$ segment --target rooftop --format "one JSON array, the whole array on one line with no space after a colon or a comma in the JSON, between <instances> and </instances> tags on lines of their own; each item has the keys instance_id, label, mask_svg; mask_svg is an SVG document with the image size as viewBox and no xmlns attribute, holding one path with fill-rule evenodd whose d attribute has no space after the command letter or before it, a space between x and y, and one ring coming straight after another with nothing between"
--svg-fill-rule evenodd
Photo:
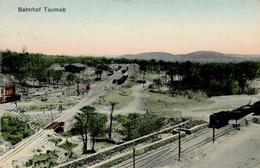
<instances>
[{"instance_id":1,"label":"rooftop","mask_svg":"<svg viewBox=\"0 0 260 168\"><path fill-rule=\"evenodd\" d=\"M85 64L79 63L74 63L70 65L81 68L85 68L87 66Z\"/></svg>"}]
</instances>

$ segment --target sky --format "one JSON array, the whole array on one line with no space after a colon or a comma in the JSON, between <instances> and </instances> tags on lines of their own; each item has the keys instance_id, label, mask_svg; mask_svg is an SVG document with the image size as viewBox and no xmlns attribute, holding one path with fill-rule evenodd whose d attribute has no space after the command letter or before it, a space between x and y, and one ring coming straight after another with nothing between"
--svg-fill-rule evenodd
<instances>
[{"instance_id":1,"label":"sky","mask_svg":"<svg viewBox=\"0 0 260 168\"><path fill-rule=\"evenodd\" d=\"M25 48L30 52L39 53L64 55L90 55L101 56L105 55L109 56L147 52L168 52L174 54L182 54L197 51L216 51L226 53L249 54L260 54L260 0L72 0L0 0L0 50L10 49L11 50L20 51ZM35 13L25 12L27 13L18 12L18 7L35 7L66 8L66 13L49 13L43 12Z\"/></svg>"}]
</instances>

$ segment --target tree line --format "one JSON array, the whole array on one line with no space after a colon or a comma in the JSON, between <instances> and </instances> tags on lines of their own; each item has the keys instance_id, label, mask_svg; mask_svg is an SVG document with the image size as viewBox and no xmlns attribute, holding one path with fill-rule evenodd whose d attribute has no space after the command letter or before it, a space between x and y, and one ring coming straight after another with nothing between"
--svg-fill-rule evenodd
<instances>
[{"instance_id":1,"label":"tree line","mask_svg":"<svg viewBox=\"0 0 260 168\"><path fill-rule=\"evenodd\" d=\"M82 140L83 146L82 150L84 154L95 152L95 145L97 138L103 138L107 135L108 136L104 140L108 142L114 142L113 137L111 133L115 131L123 136L123 140L127 141L138 138L145 135L158 131L166 124L169 122L166 118L153 115L154 114L145 114L131 113L126 116L120 115L114 119L110 117L110 121L114 120L121 125L119 128L115 129L113 125L111 125L111 128L106 126L107 120L107 115L102 113L97 113L95 108L91 106L84 106L77 114L74 118L75 122L72 129L69 131L74 135L80 135ZM88 145L89 140L92 143L90 151Z\"/></svg>"},{"instance_id":2,"label":"tree line","mask_svg":"<svg viewBox=\"0 0 260 168\"><path fill-rule=\"evenodd\" d=\"M141 73L153 72L156 73L165 72L165 75L170 77L170 81L166 84L171 88L172 92L183 90L201 90L206 92L209 96L220 95L239 94L248 93L246 94L254 93L253 89L249 87L249 82L259 76L259 62L249 62L227 63L193 63L188 61L186 62L170 62L150 60L149 61L143 60L131 60L123 58L94 57L90 56L83 57L83 56L78 57L64 56L51 56L40 54L33 54L25 52L19 53L8 50L2 52L3 60L3 74L11 74L21 83L25 83L28 78L36 80L40 83L44 83L52 81L57 82L61 80L62 73L48 69L53 64L67 64L76 62L86 64L86 65L95 67L101 64L121 63L128 64L134 63L139 65ZM177 74L182 77L182 81L175 81L174 78ZM72 75L67 78L75 80Z\"/></svg>"}]
</instances>

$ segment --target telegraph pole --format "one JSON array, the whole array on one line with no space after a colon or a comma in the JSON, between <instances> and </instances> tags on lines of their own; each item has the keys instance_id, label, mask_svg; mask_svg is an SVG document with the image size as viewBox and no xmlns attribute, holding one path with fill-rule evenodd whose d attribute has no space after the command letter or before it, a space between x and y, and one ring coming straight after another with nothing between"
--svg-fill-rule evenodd
<instances>
[{"instance_id":1,"label":"telegraph pole","mask_svg":"<svg viewBox=\"0 0 260 168\"><path fill-rule=\"evenodd\" d=\"M213 138L212 139L214 144L215 140L215 126L213 124Z\"/></svg>"},{"instance_id":2,"label":"telegraph pole","mask_svg":"<svg viewBox=\"0 0 260 168\"><path fill-rule=\"evenodd\" d=\"M50 111L51 113L52 123L54 120L54 119L52 111Z\"/></svg>"},{"instance_id":3,"label":"telegraph pole","mask_svg":"<svg viewBox=\"0 0 260 168\"><path fill-rule=\"evenodd\" d=\"M179 131L178 144L178 161L180 161L181 153L181 131Z\"/></svg>"},{"instance_id":4,"label":"telegraph pole","mask_svg":"<svg viewBox=\"0 0 260 168\"><path fill-rule=\"evenodd\" d=\"M134 147L133 150L133 168L135 168L135 152L136 152Z\"/></svg>"},{"instance_id":5,"label":"telegraph pole","mask_svg":"<svg viewBox=\"0 0 260 168\"><path fill-rule=\"evenodd\" d=\"M81 95L80 94L79 85L79 80L77 80L77 88L76 93L77 91L77 96Z\"/></svg>"}]
</instances>

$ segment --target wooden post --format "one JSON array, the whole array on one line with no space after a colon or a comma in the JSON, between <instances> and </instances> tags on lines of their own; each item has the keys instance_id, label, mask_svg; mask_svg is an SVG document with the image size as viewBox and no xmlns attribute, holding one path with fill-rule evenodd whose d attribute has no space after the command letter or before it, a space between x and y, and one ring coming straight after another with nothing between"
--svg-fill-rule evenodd
<instances>
[{"instance_id":1,"label":"wooden post","mask_svg":"<svg viewBox=\"0 0 260 168\"><path fill-rule=\"evenodd\" d=\"M59 108L59 113L62 113L62 105L60 105Z\"/></svg>"},{"instance_id":2,"label":"wooden post","mask_svg":"<svg viewBox=\"0 0 260 168\"><path fill-rule=\"evenodd\" d=\"M54 119L52 111L50 111L51 113L51 117L53 123Z\"/></svg>"},{"instance_id":3,"label":"wooden post","mask_svg":"<svg viewBox=\"0 0 260 168\"><path fill-rule=\"evenodd\" d=\"M133 148L133 168L135 168L135 148Z\"/></svg>"},{"instance_id":4,"label":"wooden post","mask_svg":"<svg viewBox=\"0 0 260 168\"><path fill-rule=\"evenodd\" d=\"M181 153L181 131L179 131L179 136L178 140L179 138L179 142L178 145L179 143L178 148L178 161L180 161Z\"/></svg>"},{"instance_id":5,"label":"wooden post","mask_svg":"<svg viewBox=\"0 0 260 168\"><path fill-rule=\"evenodd\" d=\"M213 144L215 141L215 126L213 124Z\"/></svg>"},{"instance_id":6,"label":"wooden post","mask_svg":"<svg viewBox=\"0 0 260 168\"><path fill-rule=\"evenodd\" d=\"M81 95L80 94L79 87L79 81L77 81L77 88L76 93L77 91L77 96Z\"/></svg>"}]
</instances>

